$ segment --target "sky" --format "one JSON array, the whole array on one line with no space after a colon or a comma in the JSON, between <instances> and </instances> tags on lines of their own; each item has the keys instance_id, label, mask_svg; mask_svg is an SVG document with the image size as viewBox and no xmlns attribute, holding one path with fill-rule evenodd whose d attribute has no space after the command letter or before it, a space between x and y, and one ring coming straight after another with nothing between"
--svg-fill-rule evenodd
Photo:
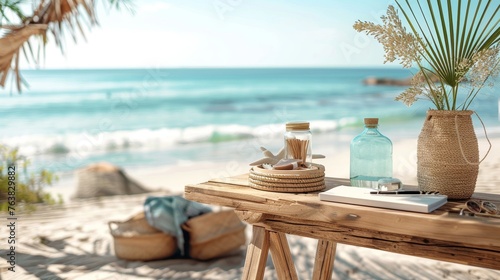
<instances>
[{"instance_id":1,"label":"sky","mask_svg":"<svg viewBox=\"0 0 500 280\"><path fill-rule=\"evenodd\" d=\"M211 0L135 0L136 5L134 14L124 10L107 12L99 8L99 25L86 32L86 41L80 36L75 44L69 35L66 39L66 50L64 56L54 44L49 44L46 51L46 59L41 65L41 69L132 68L225 67L336 67L383 66L384 54L382 46L371 37L355 31L352 26L356 20L378 21L392 1L380 0L370 1L362 0Z\"/></svg>"}]
</instances>

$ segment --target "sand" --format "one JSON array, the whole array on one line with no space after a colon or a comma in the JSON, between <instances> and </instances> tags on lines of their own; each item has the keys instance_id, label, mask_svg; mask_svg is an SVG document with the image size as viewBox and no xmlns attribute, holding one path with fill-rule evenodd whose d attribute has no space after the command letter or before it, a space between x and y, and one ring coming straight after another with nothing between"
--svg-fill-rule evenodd
<instances>
[{"instance_id":1,"label":"sand","mask_svg":"<svg viewBox=\"0 0 500 280\"><path fill-rule=\"evenodd\" d=\"M6 259L7 231L3 225L0 240L2 252L0 256L0 271L1 279L240 279L244 262L245 248L231 256L204 262L187 259L171 259L149 262L135 262L120 260L114 256L112 236L109 234L108 221L122 221L142 210L142 204L147 195L159 195L182 194L184 186L188 184L202 182L215 177L235 175L249 171L246 162L233 161L224 164L210 163L187 163L181 166L171 167L160 167L144 170L125 170L127 174L156 192L149 194L107 197L74 201L69 199L74 188L58 186L49 190L54 193L61 193L66 199L64 206L40 207L33 213L17 213L16 231L16 272L7 271L8 265ZM337 250L334 272L334 279L500 279L500 271L443 262L339 244ZM416 184L416 139L407 139L394 142L394 176L400 178L405 184ZM481 164L476 191L500 194L500 137L491 138L493 147L488 156ZM310 279L313 265L316 243L313 239L289 235L288 239L300 279ZM331 155L326 145L323 150L327 158L317 162L325 165L327 176L336 177L348 177L349 173L348 167L349 151L337 152ZM269 257L264 279L278 279ZM481 156L487 152L487 139L479 138ZM75 184L75 179L67 179L63 184ZM247 236L250 236L250 226L247 226ZM7 218L2 218L4 224L7 225Z\"/></svg>"}]
</instances>

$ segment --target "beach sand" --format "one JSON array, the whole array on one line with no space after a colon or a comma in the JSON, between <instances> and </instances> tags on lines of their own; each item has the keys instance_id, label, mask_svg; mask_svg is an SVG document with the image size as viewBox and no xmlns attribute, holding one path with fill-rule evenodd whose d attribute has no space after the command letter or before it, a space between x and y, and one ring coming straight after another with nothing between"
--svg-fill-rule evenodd
<instances>
[{"instance_id":1,"label":"beach sand","mask_svg":"<svg viewBox=\"0 0 500 280\"><path fill-rule=\"evenodd\" d=\"M232 256L204 262L187 259L171 259L148 262L132 262L117 259L114 255L113 240L108 228L108 221L123 221L141 210L145 198L150 195L182 194L185 185L207 181L211 178L235 175L248 172L248 163L235 161L223 164L211 163L189 163L175 167L160 167L144 170L125 170L128 175L156 192L148 194L109 197L80 200L68 200L74 188L55 187L48 189L54 193L60 193L67 199L63 206L44 206L32 213L17 213L15 254L16 260L15 273L7 270L8 265L6 261L7 232L3 226L0 242L2 250L0 265L1 279L240 279L245 257L245 247ZM333 279L500 279L500 271L443 262L338 244ZM394 176L399 178L406 184L416 184L416 139L394 141ZM481 163L476 192L500 193L500 136L491 139L493 147L487 158ZM296 267L300 279L311 279L316 243L313 239L289 235L288 238ZM327 177L349 177L349 149L332 153L331 147L318 146L315 151L325 154L328 158L316 161L326 166ZM264 279L278 279L269 257ZM481 156L487 151L487 139L479 138ZM75 184L75 179L62 182L66 184ZM246 236L250 236L250 226Z\"/></svg>"}]
</instances>

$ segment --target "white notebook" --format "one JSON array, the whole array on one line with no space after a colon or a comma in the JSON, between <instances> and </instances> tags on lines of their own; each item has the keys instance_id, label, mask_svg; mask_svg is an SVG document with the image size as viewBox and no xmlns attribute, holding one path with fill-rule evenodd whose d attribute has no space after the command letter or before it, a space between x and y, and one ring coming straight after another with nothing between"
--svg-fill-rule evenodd
<instances>
[{"instance_id":1,"label":"white notebook","mask_svg":"<svg viewBox=\"0 0 500 280\"><path fill-rule=\"evenodd\" d=\"M370 194L370 191L374 191L373 189L347 186L338 186L327 191L319 193L319 200L328 201L352 204L392 209L427 213L431 212L447 203L447 196L443 195L427 194Z\"/></svg>"}]
</instances>

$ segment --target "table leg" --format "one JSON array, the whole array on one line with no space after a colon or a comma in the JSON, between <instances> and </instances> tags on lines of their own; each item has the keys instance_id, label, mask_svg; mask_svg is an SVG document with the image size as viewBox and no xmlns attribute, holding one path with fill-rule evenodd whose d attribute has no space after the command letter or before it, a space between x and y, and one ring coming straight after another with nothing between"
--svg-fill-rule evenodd
<instances>
[{"instance_id":1,"label":"table leg","mask_svg":"<svg viewBox=\"0 0 500 280\"><path fill-rule=\"evenodd\" d=\"M248 246L246 255L245 264L243 272L242 279L249 280L259 279L263 279L264 273L266 266L267 259L269 248L269 231L265 230L263 227L253 226L252 240Z\"/></svg>"},{"instance_id":2,"label":"table leg","mask_svg":"<svg viewBox=\"0 0 500 280\"><path fill-rule=\"evenodd\" d=\"M318 242L315 260L313 275L313 280L328 280L332 279L333 266L334 264L336 249L336 242L322 240L318 240Z\"/></svg>"},{"instance_id":3,"label":"table leg","mask_svg":"<svg viewBox=\"0 0 500 280\"><path fill-rule=\"evenodd\" d=\"M278 279L298 279L296 270L294 265L289 246L288 242L284 233L278 232L270 232L270 248L272 259L278 275Z\"/></svg>"}]
</instances>

